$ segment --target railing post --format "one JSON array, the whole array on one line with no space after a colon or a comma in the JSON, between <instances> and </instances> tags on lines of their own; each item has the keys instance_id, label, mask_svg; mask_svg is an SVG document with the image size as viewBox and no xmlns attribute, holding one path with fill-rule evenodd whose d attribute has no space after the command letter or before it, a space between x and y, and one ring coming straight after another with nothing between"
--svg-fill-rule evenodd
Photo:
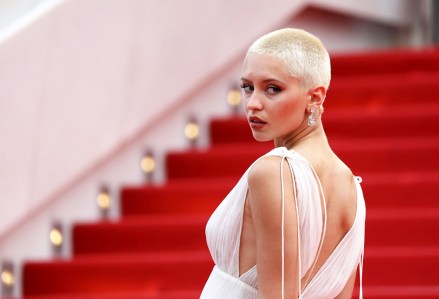
<instances>
[{"instance_id":1,"label":"railing post","mask_svg":"<svg viewBox=\"0 0 439 299\"><path fill-rule=\"evenodd\" d=\"M431 3L431 40L432 44L439 44L439 0L432 0Z\"/></svg>"}]
</instances>

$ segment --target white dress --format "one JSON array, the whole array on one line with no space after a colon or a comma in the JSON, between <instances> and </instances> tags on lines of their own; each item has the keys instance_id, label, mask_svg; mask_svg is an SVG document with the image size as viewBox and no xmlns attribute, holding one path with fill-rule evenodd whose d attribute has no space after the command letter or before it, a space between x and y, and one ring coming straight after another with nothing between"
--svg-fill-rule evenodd
<instances>
[{"instance_id":1,"label":"white dress","mask_svg":"<svg viewBox=\"0 0 439 299\"><path fill-rule=\"evenodd\" d=\"M215 265L205 285L200 298L205 299L258 299L257 280L257 270L255 266L239 277L239 250L245 200L248 187L248 169L237 184L218 207L209 219L206 228L207 243ZM322 241L326 228L326 206L321 186L316 174L310 163L301 155L284 147L278 147L263 156L279 156L288 161L293 179L295 189L298 221L299 243L299 272L301 279L314 264L318 256ZM353 225L315 275L303 289L299 284L300 293L298 298L329 299L336 297L343 289L355 268L359 265L360 283L360 298L362 298L362 268L364 248L365 214L365 205L362 191L360 186L361 178L355 178L357 194L356 216ZM282 209L284 206L284 195L282 189ZM280 167L283 182L283 162ZM282 239L284 241L284 233L282 229ZM284 256L282 262L284 269Z\"/></svg>"}]
</instances>

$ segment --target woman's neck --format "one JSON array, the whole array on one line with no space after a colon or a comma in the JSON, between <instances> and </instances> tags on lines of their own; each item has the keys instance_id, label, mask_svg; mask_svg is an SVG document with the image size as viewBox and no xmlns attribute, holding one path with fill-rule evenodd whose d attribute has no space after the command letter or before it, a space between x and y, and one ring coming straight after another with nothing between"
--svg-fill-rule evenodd
<instances>
[{"instance_id":1,"label":"woman's neck","mask_svg":"<svg viewBox=\"0 0 439 299\"><path fill-rule=\"evenodd\" d=\"M298 133L293 133L274 140L275 147L285 147L290 150L295 149L301 148L305 146L319 146L320 148L323 146L329 146L322 124L320 122L313 127L308 127Z\"/></svg>"}]
</instances>

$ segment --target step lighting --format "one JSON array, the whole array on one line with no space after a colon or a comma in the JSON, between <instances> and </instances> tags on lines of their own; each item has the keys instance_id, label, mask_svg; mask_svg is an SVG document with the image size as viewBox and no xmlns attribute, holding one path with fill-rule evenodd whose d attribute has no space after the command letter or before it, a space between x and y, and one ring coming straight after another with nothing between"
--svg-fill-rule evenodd
<instances>
[{"instance_id":1,"label":"step lighting","mask_svg":"<svg viewBox=\"0 0 439 299\"><path fill-rule=\"evenodd\" d=\"M145 152L141 160L141 168L145 175L147 176L151 176L153 173L155 169L155 160L153 155L152 152L148 151L146 152Z\"/></svg>"},{"instance_id":2,"label":"step lighting","mask_svg":"<svg viewBox=\"0 0 439 299\"><path fill-rule=\"evenodd\" d=\"M54 255L56 256L60 256L62 252L62 248L64 241L63 231L62 226L60 222L55 222L52 226L52 227L49 234L49 238L52 245Z\"/></svg>"},{"instance_id":3,"label":"step lighting","mask_svg":"<svg viewBox=\"0 0 439 299\"><path fill-rule=\"evenodd\" d=\"M232 108L234 112L238 112L241 102L241 92L240 90L236 88L233 88L228 92L227 97L227 101L228 103Z\"/></svg>"},{"instance_id":4,"label":"step lighting","mask_svg":"<svg viewBox=\"0 0 439 299\"><path fill-rule=\"evenodd\" d=\"M52 228L51 232L50 233L50 240L53 245L58 247L63 245L63 236L61 230L57 228Z\"/></svg>"},{"instance_id":5,"label":"step lighting","mask_svg":"<svg viewBox=\"0 0 439 299\"><path fill-rule=\"evenodd\" d=\"M9 261L3 261L1 264L1 271L0 269L1 275L1 295L4 296L12 296L15 284L15 279L13 267L13 263Z\"/></svg>"},{"instance_id":6,"label":"step lighting","mask_svg":"<svg viewBox=\"0 0 439 299\"><path fill-rule=\"evenodd\" d=\"M195 144L198 139L200 134L200 130L199 125L194 119L192 119L185 125L184 132L184 133L186 137L191 143Z\"/></svg>"},{"instance_id":7,"label":"step lighting","mask_svg":"<svg viewBox=\"0 0 439 299\"><path fill-rule=\"evenodd\" d=\"M15 281L15 279L13 273L7 270L3 270L1 274L1 278L3 285L10 287L14 285Z\"/></svg>"},{"instance_id":8,"label":"step lighting","mask_svg":"<svg viewBox=\"0 0 439 299\"><path fill-rule=\"evenodd\" d=\"M109 190L110 189L106 186L102 186L96 198L96 202L101 214L102 218L106 218L108 217L110 208L111 208L112 200Z\"/></svg>"}]
</instances>

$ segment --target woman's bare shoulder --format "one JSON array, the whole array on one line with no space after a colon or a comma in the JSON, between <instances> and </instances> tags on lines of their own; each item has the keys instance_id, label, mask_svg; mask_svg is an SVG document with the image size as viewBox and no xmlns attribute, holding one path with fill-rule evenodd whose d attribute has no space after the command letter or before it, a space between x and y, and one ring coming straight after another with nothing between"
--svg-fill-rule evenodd
<instances>
[{"instance_id":1,"label":"woman's bare shoulder","mask_svg":"<svg viewBox=\"0 0 439 299\"><path fill-rule=\"evenodd\" d=\"M281 181L282 177L281 172L281 163L284 163L283 168L283 178L285 183L292 180L287 161L278 156L264 156L254 163L249 171L248 177L248 181L250 205L259 205L262 207L272 207L274 202L279 203L282 196ZM285 197L288 198L294 195L291 184L284 184Z\"/></svg>"},{"instance_id":2,"label":"woman's bare shoulder","mask_svg":"<svg viewBox=\"0 0 439 299\"><path fill-rule=\"evenodd\" d=\"M280 173L281 167L282 157L278 156L264 156L257 160L251 167L248 174L248 181L250 186L254 185L255 186L262 184L266 184L272 182L280 182ZM285 172L285 166L289 164L284 158L284 174Z\"/></svg>"}]
</instances>

